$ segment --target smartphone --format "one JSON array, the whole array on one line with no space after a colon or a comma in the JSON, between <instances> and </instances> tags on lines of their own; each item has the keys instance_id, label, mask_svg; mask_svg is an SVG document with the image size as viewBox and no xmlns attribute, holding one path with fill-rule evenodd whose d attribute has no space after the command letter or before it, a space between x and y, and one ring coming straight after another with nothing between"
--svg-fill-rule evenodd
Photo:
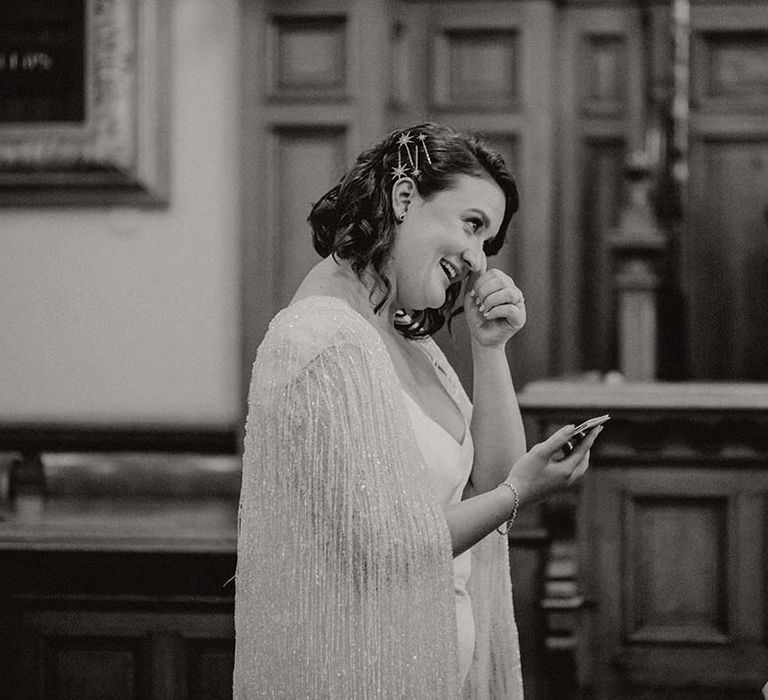
<instances>
[{"instance_id":1,"label":"smartphone","mask_svg":"<svg viewBox=\"0 0 768 700\"><path fill-rule=\"evenodd\" d=\"M609 413L601 416L591 418L576 427L572 436L562 448L562 450L566 458L586 436L589 430L608 421L610 417Z\"/></svg>"}]
</instances>

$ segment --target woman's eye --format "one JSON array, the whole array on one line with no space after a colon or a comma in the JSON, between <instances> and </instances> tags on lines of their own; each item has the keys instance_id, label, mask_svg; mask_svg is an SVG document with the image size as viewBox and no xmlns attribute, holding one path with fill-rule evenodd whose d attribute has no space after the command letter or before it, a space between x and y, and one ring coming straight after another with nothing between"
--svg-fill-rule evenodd
<instances>
[{"instance_id":1,"label":"woman's eye","mask_svg":"<svg viewBox=\"0 0 768 700\"><path fill-rule=\"evenodd\" d=\"M474 219L467 219L467 224L470 231L473 234L478 232L482 226L482 221L479 219Z\"/></svg>"}]
</instances>

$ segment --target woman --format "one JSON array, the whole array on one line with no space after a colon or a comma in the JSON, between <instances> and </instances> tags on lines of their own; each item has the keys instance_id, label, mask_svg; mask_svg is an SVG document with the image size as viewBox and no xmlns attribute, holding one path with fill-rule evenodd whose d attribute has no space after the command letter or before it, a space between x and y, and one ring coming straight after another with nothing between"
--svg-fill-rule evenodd
<instances>
[{"instance_id":1,"label":"woman","mask_svg":"<svg viewBox=\"0 0 768 700\"><path fill-rule=\"evenodd\" d=\"M486 256L498 252L518 203L516 187L501 158L477 140L436 124L426 123L393 133L361 156L341 181L315 204L310 215L314 244L322 259L302 282L291 304L273 319L254 364L246 429L237 570L235 697L380 698L523 698L507 556L505 527L520 507L565 486L584 473L597 428L566 459L560 450L574 431L570 425L526 453L524 434L504 347L526 321L524 296L507 274L487 267ZM474 375L472 406L447 360L430 337L461 307L470 332Z\"/></svg>"}]
</instances>

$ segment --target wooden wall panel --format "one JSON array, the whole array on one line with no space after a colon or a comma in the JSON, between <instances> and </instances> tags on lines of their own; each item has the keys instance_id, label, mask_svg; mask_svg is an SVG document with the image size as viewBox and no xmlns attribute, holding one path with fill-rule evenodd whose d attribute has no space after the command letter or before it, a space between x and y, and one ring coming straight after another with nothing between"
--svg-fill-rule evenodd
<instances>
[{"instance_id":1,"label":"wooden wall panel","mask_svg":"<svg viewBox=\"0 0 768 700\"><path fill-rule=\"evenodd\" d=\"M271 265L276 272L274 295L275 302L280 308L288 304L300 282L311 267L320 260L312 245L310 228L306 220L312 204L337 182L346 165L346 136L343 130L336 128L323 129L314 127L306 129L295 128L277 128L274 134L273 160L271 172L278 174L274 181L275 235L272 260L265 260L265 265Z\"/></svg>"},{"instance_id":2,"label":"wooden wall panel","mask_svg":"<svg viewBox=\"0 0 768 700\"><path fill-rule=\"evenodd\" d=\"M434 63L433 104L435 108L462 109L477 111L502 107L512 107L519 97L519 64L517 31L513 29L483 28L471 28L444 26L434 39Z\"/></svg>"},{"instance_id":3,"label":"wooden wall panel","mask_svg":"<svg viewBox=\"0 0 768 700\"><path fill-rule=\"evenodd\" d=\"M347 88L347 74L346 67L347 53L346 22L344 16L286 16L274 15L268 29L272 54L270 62L272 66L270 91L273 95L297 98L314 96L343 97Z\"/></svg>"},{"instance_id":4,"label":"wooden wall panel","mask_svg":"<svg viewBox=\"0 0 768 700\"><path fill-rule=\"evenodd\" d=\"M699 109L722 111L739 110L759 111L768 106L768 30L765 26L764 12L745 11L737 6L732 14L720 8L700 8L694 12L694 30L691 42L691 83L693 104Z\"/></svg>"},{"instance_id":5,"label":"wooden wall panel","mask_svg":"<svg viewBox=\"0 0 768 700\"><path fill-rule=\"evenodd\" d=\"M123 639L96 639L84 637L78 639L54 637L43 639L43 650L45 674L44 696L54 698L77 698L81 700L100 700L107 697L117 700L133 700L142 694L138 682L146 672L142 665L141 649L139 645Z\"/></svg>"},{"instance_id":6,"label":"wooden wall panel","mask_svg":"<svg viewBox=\"0 0 768 700\"><path fill-rule=\"evenodd\" d=\"M608 239L618 221L619 212L625 196L623 165L628 152L640 144L643 113L642 64L640 52L640 15L637 8L577 6L565 9L561 43L560 84L560 104L561 122L558 173L560 192L560 213L558 243L555 256L557 292L557 334L555 372L568 374L582 371L615 369L617 336Z\"/></svg>"},{"instance_id":7,"label":"wooden wall panel","mask_svg":"<svg viewBox=\"0 0 768 700\"><path fill-rule=\"evenodd\" d=\"M616 367L618 354L614 322L616 302L613 286L613 269L608 237L618 222L625 195L623 168L625 156L625 141L621 138L611 137L605 138L596 137L585 139L583 161L579 174L583 188L581 196L582 208L579 223L581 258L575 262L584 272L581 286L584 300L580 315L582 326L579 344L583 369L604 371Z\"/></svg>"},{"instance_id":8,"label":"wooden wall panel","mask_svg":"<svg viewBox=\"0 0 768 700\"><path fill-rule=\"evenodd\" d=\"M765 97L768 92L768 32L759 32L717 33L704 36L708 51L709 75L707 82L708 89L706 96L731 98L736 96L755 97Z\"/></svg>"},{"instance_id":9,"label":"wooden wall panel","mask_svg":"<svg viewBox=\"0 0 768 700\"><path fill-rule=\"evenodd\" d=\"M579 103L579 109L584 115L595 116L621 116L626 107L627 88L629 63L627 53L627 39L626 35L610 32L589 32L582 37L582 49L579 57L583 78Z\"/></svg>"},{"instance_id":10,"label":"wooden wall panel","mask_svg":"<svg viewBox=\"0 0 768 700\"><path fill-rule=\"evenodd\" d=\"M624 569L627 573L625 592L624 627L626 637L633 642L700 642L721 643L727 640L728 627L726 602L728 549L727 502L724 498L695 499L691 498L640 497L625 500Z\"/></svg>"},{"instance_id":11,"label":"wooden wall panel","mask_svg":"<svg viewBox=\"0 0 768 700\"><path fill-rule=\"evenodd\" d=\"M232 688L231 677L234 664L234 640L212 640L191 639L187 641L187 669L189 678L187 684L191 700L232 700Z\"/></svg>"},{"instance_id":12,"label":"wooden wall panel","mask_svg":"<svg viewBox=\"0 0 768 700\"><path fill-rule=\"evenodd\" d=\"M728 7L708 5L692 7L691 65L692 85L689 216L681 249L682 283L685 294L688 365L693 379L768 380L768 311L763 301L768 295L768 127L768 6L734 2Z\"/></svg>"},{"instance_id":13,"label":"wooden wall panel","mask_svg":"<svg viewBox=\"0 0 768 700\"><path fill-rule=\"evenodd\" d=\"M622 698L630 687L699 688L722 688L723 697L731 697L730 691L748 687L759 688L768 676L766 608L762 593L766 584L766 500L764 495L768 480L765 464L744 452L743 462L705 466L695 451L648 451L646 463L634 462L629 449L619 450L619 440L602 455L583 492L580 539L584 557L580 563L582 594L595 603L588 622L589 634L582 654L584 679L594 689L594 698Z\"/></svg>"},{"instance_id":14,"label":"wooden wall panel","mask_svg":"<svg viewBox=\"0 0 768 700\"><path fill-rule=\"evenodd\" d=\"M701 140L693 146L692 159L695 164L692 224L687 241L685 265L688 300L688 333L691 371L696 378L768 380L768 306L755 300L768 300L768 219L768 132L761 140Z\"/></svg>"},{"instance_id":15,"label":"wooden wall panel","mask_svg":"<svg viewBox=\"0 0 768 700\"><path fill-rule=\"evenodd\" d=\"M10 697L99 699L108 698L204 698L208 700L230 697L234 651L234 624L231 598L222 606L221 601L206 596L141 596L78 595L38 596L26 594L13 600L17 629L11 630L23 641L17 657L22 671L13 668L8 677L13 678ZM2 648L7 658L17 650Z\"/></svg>"}]
</instances>

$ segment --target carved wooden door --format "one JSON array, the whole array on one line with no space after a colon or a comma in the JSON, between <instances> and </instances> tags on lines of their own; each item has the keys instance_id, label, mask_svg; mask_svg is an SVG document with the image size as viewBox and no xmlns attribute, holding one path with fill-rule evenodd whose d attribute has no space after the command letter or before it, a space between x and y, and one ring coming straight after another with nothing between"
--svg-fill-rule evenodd
<instances>
[{"instance_id":1,"label":"carved wooden door","mask_svg":"<svg viewBox=\"0 0 768 700\"><path fill-rule=\"evenodd\" d=\"M682 271L687 303L687 330L690 373L694 379L768 380L768 7L763 3L693 4L691 17L692 81L691 146L689 222L683 242Z\"/></svg>"},{"instance_id":2,"label":"carved wooden door","mask_svg":"<svg viewBox=\"0 0 768 700\"><path fill-rule=\"evenodd\" d=\"M585 633L580 662L582 681L591 687L594 698L645 698L649 697L682 698L752 698L768 677L768 651L765 640L766 603L764 599L766 538L765 497L768 475L764 468L749 468L749 460L736 457L712 463L705 454L677 453L671 445L667 455L651 458L638 452L623 463L596 468L586 482L581 504L582 590L592 605L584 615ZM672 421L675 431L683 432L684 421Z\"/></svg>"}]
</instances>

